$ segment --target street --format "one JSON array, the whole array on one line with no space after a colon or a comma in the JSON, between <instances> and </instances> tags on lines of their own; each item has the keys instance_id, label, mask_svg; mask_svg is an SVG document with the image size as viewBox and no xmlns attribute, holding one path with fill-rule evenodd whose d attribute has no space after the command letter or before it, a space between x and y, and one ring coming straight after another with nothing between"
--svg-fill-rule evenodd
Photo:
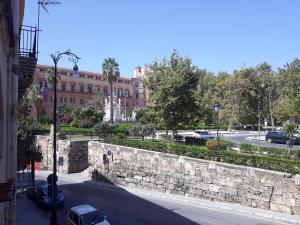
<instances>
[{"instance_id":1,"label":"street","mask_svg":"<svg viewBox=\"0 0 300 225\"><path fill-rule=\"evenodd\" d=\"M256 132L244 131L238 131L234 132L220 131L219 135L221 139L228 140L233 142L239 145L243 143L248 144L259 145L259 135L257 131ZM285 149L289 147L285 144L272 143L268 143L265 139L266 132L261 132L260 137L260 144L261 146L270 147L281 148ZM177 133L181 134L179 135L188 136L192 136L193 132L194 131L182 131ZM294 144L293 149L300 149L300 145L295 145ZM209 131L215 136L217 135L215 129L214 131Z\"/></svg>"},{"instance_id":2,"label":"street","mask_svg":"<svg viewBox=\"0 0 300 225\"><path fill-rule=\"evenodd\" d=\"M204 205L199 205L183 200L186 197L178 196L168 197L168 194L156 192L154 193L143 190L130 191L111 185L97 185L89 183L81 174L77 174L63 175L59 174L59 188L63 191L65 198L65 207L59 210L58 214L59 224L64 224L68 209L74 206L82 204L90 204L101 210L107 217L111 225L174 225L194 225L198 224L205 225L283 225L288 223L276 222L232 211L232 209L222 210ZM25 219L20 218L21 210L20 205L17 209L17 214L20 220L16 219L18 225L32 224L32 222L26 223ZM42 211L38 207L34 206L37 211L42 214L43 219L50 217L50 212ZM37 173L37 179L46 179L48 172L41 171ZM35 205L29 200L24 198L19 201L30 201L25 204ZM233 209L239 209L239 206L232 205ZM211 202L207 204L219 204ZM202 200L194 199L199 202ZM39 224L42 225L41 221Z\"/></svg>"}]
</instances>

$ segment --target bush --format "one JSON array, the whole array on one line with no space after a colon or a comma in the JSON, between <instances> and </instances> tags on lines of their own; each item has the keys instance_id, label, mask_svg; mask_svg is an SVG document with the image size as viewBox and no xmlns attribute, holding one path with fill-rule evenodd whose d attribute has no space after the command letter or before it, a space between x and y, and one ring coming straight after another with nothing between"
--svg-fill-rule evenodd
<instances>
[{"instance_id":1,"label":"bush","mask_svg":"<svg viewBox=\"0 0 300 225\"><path fill-rule=\"evenodd\" d=\"M206 142L206 147L211 150L226 150L228 148L234 147L235 145L234 143L229 141L223 140L219 140L219 147L218 145L218 141L215 139L211 139Z\"/></svg>"},{"instance_id":2,"label":"bush","mask_svg":"<svg viewBox=\"0 0 300 225\"><path fill-rule=\"evenodd\" d=\"M95 134L98 136L99 140L101 139L99 138L104 138L108 136L108 135L112 135L114 132L115 125L109 124L111 123L103 122L101 123L97 123L94 127L93 129Z\"/></svg>"},{"instance_id":3,"label":"bush","mask_svg":"<svg viewBox=\"0 0 300 225\"><path fill-rule=\"evenodd\" d=\"M130 123L119 123L114 127L113 132L116 134L121 133L128 136L130 135L130 133L134 127L134 125Z\"/></svg>"},{"instance_id":4,"label":"bush","mask_svg":"<svg viewBox=\"0 0 300 225\"><path fill-rule=\"evenodd\" d=\"M108 138L104 140L106 143L125 146L130 147L143 149L180 155L208 160L218 160L222 162L253 167L290 173L293 174L300 174L300 161L296 160L292 160L283 158L277 158L264 155L258 155L235 152L235 151L210 150L204 147L191 146L187 145L179 144L170 144L157 141L142 141L134 139L125 138L125 139L112 138Z\"/></svg>"},{"instance_id":5,"label":"bush","mask_svg":"<svg viewBox=\"0 0 300 225\"><path fill-rule=\"evenodd\" d=\"M52 122L52 118L50 116L46 115L42 115L40 116L39 117L39 122L42 124L50 124Z\"/></svg>"},{"instance_id":6,"label":"bush","mask_svg":"<svg viewBox=\"0 0 300 225\"><path fill-rule=\"evenodd\" d=\"M71 127L78 127L79 123L79 120L77 119L73 119L71 123L70 124Z\"/></svg>"}]
</instances>

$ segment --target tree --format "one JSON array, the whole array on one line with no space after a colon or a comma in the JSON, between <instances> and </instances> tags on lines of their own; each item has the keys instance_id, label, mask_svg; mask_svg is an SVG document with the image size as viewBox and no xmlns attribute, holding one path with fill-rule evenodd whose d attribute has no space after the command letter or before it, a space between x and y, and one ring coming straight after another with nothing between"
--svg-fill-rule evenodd
<instances>
[{"instance_id":1,"label":"tree","mask_svg":"<svg viewBox=\"0 0 300 225\"><path fill-rule=\"evenodd\" d=\"M74 107L71 105L67 103L63 103L65 104L60 105L57 110L58 112L58 118L60 123L70 123L74 118Z\"/></svg>"},{"instance_id":2,"label":"tree","mask_svg":"<svg viewBox=\"0 0 300 225\"><path fill-rule=\"evenodd\" d=\"M151 124L146 124L148 125L143 125L134 127L132 131L131 130L132 135L137 137L141 137L142 140L144 140L145 136L151 135L153 138L155 135L155 129L153 125Z\"/></svg>"},{"instance_id":3,"label":"tree","mask_svg":"<svg viewBox=\"0 0 300 225\"><path fill-rule=\"evenodd\" d=\"M29 88L28 92L27 97L29 101L30 105L32 105L33 111L33 116L36 121L39 115L39 110L43 100L43 96L41 94L40 89L39 87L35 85L31 85Z\"/></svg>"},{"instance_id":4,"label":"tree","mask_svg":"<svg viewBox=\"0 0 300 225\"><path fill-rule=\"evenodd\" d=\"M274 104L274 111L275 115L279 120L279 122L284 122L288 120L293 121L298 124L300 123L300 106L299 108L300 102L300 59L296 59L289 63L288 63L281 68L279 68L279 72L277 76L278 94L278 98Z\"/></svg>"},{"instance_id":5,"label":"tree","mask_svg":"<svg viewBox=\"0 0 300 225\"><path fill-rule=\"evenodd\" d=\"M295 124L289 122L285 124L284 129L284 133L288 136L289 140L288 143L289 149L289 153L291 149L292 148L294 143L293 142L292 140L291 140L293 136L297 133L297 130Z\"/></svg>"},{"instance_id":6,"label":"tree","mask_svg":"<svg viewBox=\"0 0 300 225\"><path fill-rule=\"evenodd\" d=\"M94 129L95 134L98 136L100 142L101 137L102 138L104 138L108 136L108 135L112 135L115 127L115 125L109 123L103 122L95 124Z\"/></svg>"},{"instance_id":7,"label":"tree","mask_svg":"<svg viewBox=\"0 0 300 225\"><path fill-rule=\"evenodd\" d=\"M196 75L198 79L197 87L194 93L198 113L197 113L194 121L198 120L198 122L202 121L206 124L211 124L213 121L213 105L215 101L216 93L216 77L211 73L205 70L196 69Z\"/></svg>"},{"instance_id":8,"label":"tree","mask_svg":"<svg viewBox=\"0 0 300 225\"><path fill-rule=\"evenodd\" d=\"M187 57L182 57L178 55L176 51L174 51L169 59L164 59L161 61L155 61L147 66L146 72L145 85L149 94L148 104L152 114L155 116L155 124L167 130L172 130L174 135L177 129L193 121L197 111L194 94L197 84L196 67L192 65L191 59Z\"/></svg>"},{"instance_id":9,"label":"tree","mask_svg":"<svg viewBox=\"0 0 300 225\"><path fill-rule=\"evenodd\" d=\"M91 100L89 100L87 105L90 107L94 108L95 109L99 112L103 110L104 103L104 99L105 99L103 94L99 92L98 92L92 96Z\"/></svg>"},{"instance_id":10,"label":"tree","mask_svg":"<svg viewBox=\"0 0 300 225\"><path fill-rule=\"evenodd\" d=\"M219 73L216 79L216 83L215 94L216 96L214 102L220 102L221 105L220 116L221 121L224 121L228 125L228 129L231 130L232 126L237 124L240 120L241 114L241 106L244 101L242 97L245 89L245 84L244 80L240 78L237 74L231 75L224 73Z\"/></svg>"},{"instance_id":11,"label":"tree","mask_svg":"<svg viewBox=\"0 0 300 225\"><path fill-rule=\"evenodd\" d=\"M55 74L53 73L55 73L54 69L55 71L54 67L48 67L46 73L46 78L47 82L51 84L52 85L53 85ZM61 79L61 78L59 74L57 74L57 80Z\"/></svg>"},{"instance_id":12,"label":"tree","mask_svg":"<svg viewBox=\"0 0 300 225\"><path fill-rule=\"evenodd\" d=\"M17 122L18 126L17 131L17 148L18 156L23 156L21 157L27 156L31 149L34 143L34 134L38 126L36 120L34 120L30 114L30 102L29 100L25 95L22 100L20 102L18 107Z\"/></svg>"},{"instance_id":13,"label":"tree","mask_svg":"<svg viewBox=\"0 0 300 225\"><path fill-rule=\"evenodd\" d=\"M104 61L102 64L102 70L103 74L107 79L109 83L110 87L110 122L112 123L114 122L113 113L113 82L116 82L117 79L120 75L119 70L119 64L114 60L116 59L112 58L108 57L110 58L104 59Z\"/></svg>"},{"instance_id":14,"label":"tree","mask_svg":"<svg viewBox=\"0 0 300 225\"><path fill-rule=\"evenodd\" d=\"M258 74L262 79L262 85L263 83L265 90L266 88L267 99L269 111L270 120L271 122L272 130L274 130L274 120L273 103L277 96L275 80L274 73L273 73L271 65L270 65L265 62L256 66L256 70Z\"/></svg>"}]
</instances>

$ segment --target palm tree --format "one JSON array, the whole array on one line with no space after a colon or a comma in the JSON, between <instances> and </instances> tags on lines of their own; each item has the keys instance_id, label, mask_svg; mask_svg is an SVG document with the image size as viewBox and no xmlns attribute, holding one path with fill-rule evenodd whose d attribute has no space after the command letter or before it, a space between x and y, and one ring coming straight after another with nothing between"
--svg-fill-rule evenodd
<instances>
[{"instance_id":1,"label":"palm tree","mask_svg":"<svg viewBox=\"0 0 300 225\"><path fill-rule=\"evenodd\" d=\"M294 143L293 142L291 139L297 132L297 130L295 124L288 122L289 123L285 124L284 129L284 133L288 136L289 140L288 139L289 153L291 149L292 148Z\"/></svg>"},{"instance_id":2,"label":"palm tree","mask_svg":"<svg viewBox=\"0 0 300 225\"><path fill-rule=\"evenodd\" d=\"M114 60L116 59L112 58L108 57L110 58L104 59L104 61L102 64L102 70L103 74L107 79L109 83L110 87L110 122L113 123L113 82L116 82L117 78L120 76L119 69L119 64Z\"/></svg>"},{"instance_id":3,"label":"palm tree","mask_svg":"<svg viewBox=\"0 0 300 225\"><path fill-rule=\"evenodd\" d=\"M54 71L54 67L48 67L46 73L46 78L47 82L51 84L52 86L53 89L54 76L55 78ZM57 74L57 79L59 80L61 78L60 75Z\"/></svg>"},{"instance_id":4,"label":"palm tree","mask_svg":"<svg viewBox=\"0 0 300 225\"><path fill-rule=\"evenodd\" d=\"M40 88L36 85L31 85L28 91L28 95L27 96L30 104L32 105L33 109L33 116L35 120L36 120L39 114L39 109L41 104L43 100L43 96L41 95Z\"/></svg>"}]
</instances>

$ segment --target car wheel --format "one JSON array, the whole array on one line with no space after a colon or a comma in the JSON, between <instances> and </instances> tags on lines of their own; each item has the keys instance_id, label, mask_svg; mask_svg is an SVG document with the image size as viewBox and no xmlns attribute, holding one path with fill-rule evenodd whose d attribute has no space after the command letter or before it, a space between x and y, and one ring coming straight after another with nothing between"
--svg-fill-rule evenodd
<instances>
[{"instance_id":1,"label":"car wheel","mask_svg":"<svg viewBox=\"0 0 300 225\"><path fill-rule=\"evenodd\" d=\"M270 138L268 138L267 141L268 143L272 143L272 139Z\"/></svg>"}]
</instances>

